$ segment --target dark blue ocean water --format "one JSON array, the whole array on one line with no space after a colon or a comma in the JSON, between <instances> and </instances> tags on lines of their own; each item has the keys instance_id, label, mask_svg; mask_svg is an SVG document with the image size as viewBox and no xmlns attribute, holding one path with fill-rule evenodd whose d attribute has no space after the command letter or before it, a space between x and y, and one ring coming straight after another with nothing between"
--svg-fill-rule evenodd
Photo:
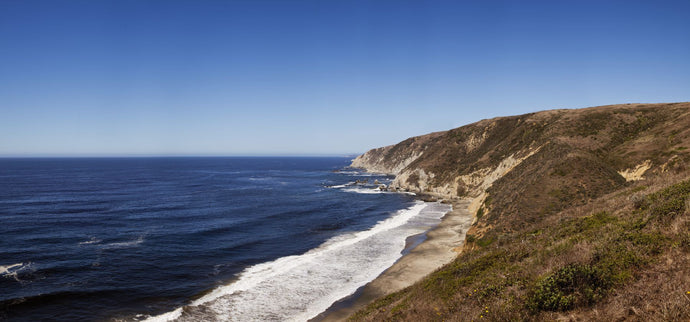
<instances>
[{"instance_id":1,"label":"dark blue ocean water","mask_svg":"<svg viewBox=\"0 0 690 322\"><path fill-rule=\"evenodd\" d=\"M136 320L167 313L152 320L244 320L249 316L257 320L303 320L319 313L344 294L329 289L356 289L365 280L377 275L397 258L407 236L417 234L434 224L440 215L407 195L374 191L373 181L390 182L390 177L373 175L346 168L350 161L346 158L94 158L72 159L0 159L0 319L33 321L47 319L69 321ZM357 180L367 180L367 184L353 184ZM304 298L292 304L295 295ZM367 265L383 267L358 268Z\"/></svg>"}]
</instances>

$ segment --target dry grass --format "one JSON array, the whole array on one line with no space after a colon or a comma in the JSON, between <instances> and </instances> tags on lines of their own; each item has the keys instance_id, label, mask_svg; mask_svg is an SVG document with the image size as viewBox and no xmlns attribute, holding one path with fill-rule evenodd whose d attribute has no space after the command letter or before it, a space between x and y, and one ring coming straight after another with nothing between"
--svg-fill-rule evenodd
<instances>
[{"instance_id":1,"label":"dry grass","mask_svg":"<svg viewBox=\"0 0 690 322\"><path fill-rule=\"evenodd\" d=\"M653 320L663 321L690 320L690 209L690 173L688 169L690 140L690 103L659 106L618 106L572 111L553 111L484 121L436 136L436 145L425 147L427 153L412 165L438 174L439 181L494 163L502 157L535 144L544 144L542 149L496 182L488 191L493 200L489 211L484 212L472 231L482 230L483 234L470 234L472 249L467 248L456 260L412 287L375 302L353 316L353 320L373 321L390 320L407 321L411 320L468 321L484 319L501 321L528 320ZM626 183L616 171L639 164L642 160L651 160L654 165L642 181ZM484 132L483 140L473 140L471 147L462 142L469 137L481 137Z\"/></svg>"},{"instance_id":2,"label":"dry grass","mask_svg":"<svg viewBox=\"0 0 690 322\"><path fill-rule=\"evenodd\" d=\"M563 211L521 233L514 233L491 245L461 255L456 261L433 274L424 281L375 303L353 316L353 320L373 321L388 320L406 321L417 320L469 321L478 319L501 320L604 320L608 319L657 320L662 321L690 319L690 310L687 304L690 288L690 221L687 215L677 216L668 221L664 214L654 217L651 211L657 205L647 203L646 210L636 208L626 195L637 188L633 186L621 192L605 196L585 205ZM645 182L648 202L655 196L674 190L678 186L663 184L680 180L680 175L669 175L664 178ZM679 198L688 199L689 192ZM690 181L684 181L685 185L690 186Z\"/></svg>"}]
</instances>

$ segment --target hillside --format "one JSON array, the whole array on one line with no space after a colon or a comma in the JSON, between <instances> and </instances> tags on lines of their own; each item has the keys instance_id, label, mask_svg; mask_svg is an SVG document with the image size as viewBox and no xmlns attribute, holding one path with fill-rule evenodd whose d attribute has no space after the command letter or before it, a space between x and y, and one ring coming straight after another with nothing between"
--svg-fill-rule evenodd
<instances>
[{"instance_id":1,"label":"hillside","mask_svg":"<svg viewBox=\"0 0 690 322\"><path fill-rule=\"evenodd\" d=\"M690 155L690 103L667 104L627 104L572 110L555 110L486 120L451 130L408 139L398 144L372 150L354 160L351 166L397 175L388 189L410 191L458 204L466 204L475 217L459 256L452 262L414 285L374 302L350 318L357 320L474 320L487 318L492 320L613 319L646 320L690 320Z\"/></svg>"}]
</instances>

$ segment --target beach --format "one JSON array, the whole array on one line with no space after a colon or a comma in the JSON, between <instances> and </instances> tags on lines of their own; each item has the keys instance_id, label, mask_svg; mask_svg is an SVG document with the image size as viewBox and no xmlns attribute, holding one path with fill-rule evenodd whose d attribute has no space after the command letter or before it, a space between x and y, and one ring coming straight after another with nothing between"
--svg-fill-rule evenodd
<instances>
[{"instance_id":1,"label":"beach","mask_svg":"<svg viewBox=\"0 0 690 322\"><path fill-rule=\"evenodd\" d=\"M374 280L366 285L350 298L343 301L311 321L342 321L367 305L374 300L405 288L412 285L440 267L450 262L457 257L460 247L464 244L465 235L472 223L473 217L468 210L470 200L458 200L452 202L452 210L443 216L440 224L427 232L425 240L402 257Z\"/></svg>"}]
</instances>

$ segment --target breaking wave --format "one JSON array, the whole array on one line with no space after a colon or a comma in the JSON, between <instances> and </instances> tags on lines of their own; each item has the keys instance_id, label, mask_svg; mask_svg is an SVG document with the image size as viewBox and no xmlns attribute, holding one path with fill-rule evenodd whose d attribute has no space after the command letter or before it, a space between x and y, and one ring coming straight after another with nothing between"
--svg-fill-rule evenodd
<instances>
[{"instance_id":1,"label":"breaking wave","mask_svg":"<svg viewBox=\"0 0 690 322\"><path fill-rule=\"evenodd\" d=\"M9 278L13 279L20 283L24 281L19 278L19 274L27 270L29 270L32 263L18 263L7 265L0 265L0 277Z\"/></svg>"},{"instance_id":2,"label":"breaking wave","mask_svg":"<svg viewBox=\"0 0 690 322\"><path fill-rule=\"evenodd\" d=\"M301 255L283 257L276 260L252 266L244 270L233 283L219 287L188 305L164 314L148 318L147 321L196 321L200 320L215 321L304 321L314 317L328 309L333 303L352 294L359 288L374 279L401 257L408 236L419 234L437 223L450 207L441 204L417 202L409 208L401 210L389 218L380 222L369 230L344 234L332 238L320 246Z\"/></svg>"}]
</instances>

